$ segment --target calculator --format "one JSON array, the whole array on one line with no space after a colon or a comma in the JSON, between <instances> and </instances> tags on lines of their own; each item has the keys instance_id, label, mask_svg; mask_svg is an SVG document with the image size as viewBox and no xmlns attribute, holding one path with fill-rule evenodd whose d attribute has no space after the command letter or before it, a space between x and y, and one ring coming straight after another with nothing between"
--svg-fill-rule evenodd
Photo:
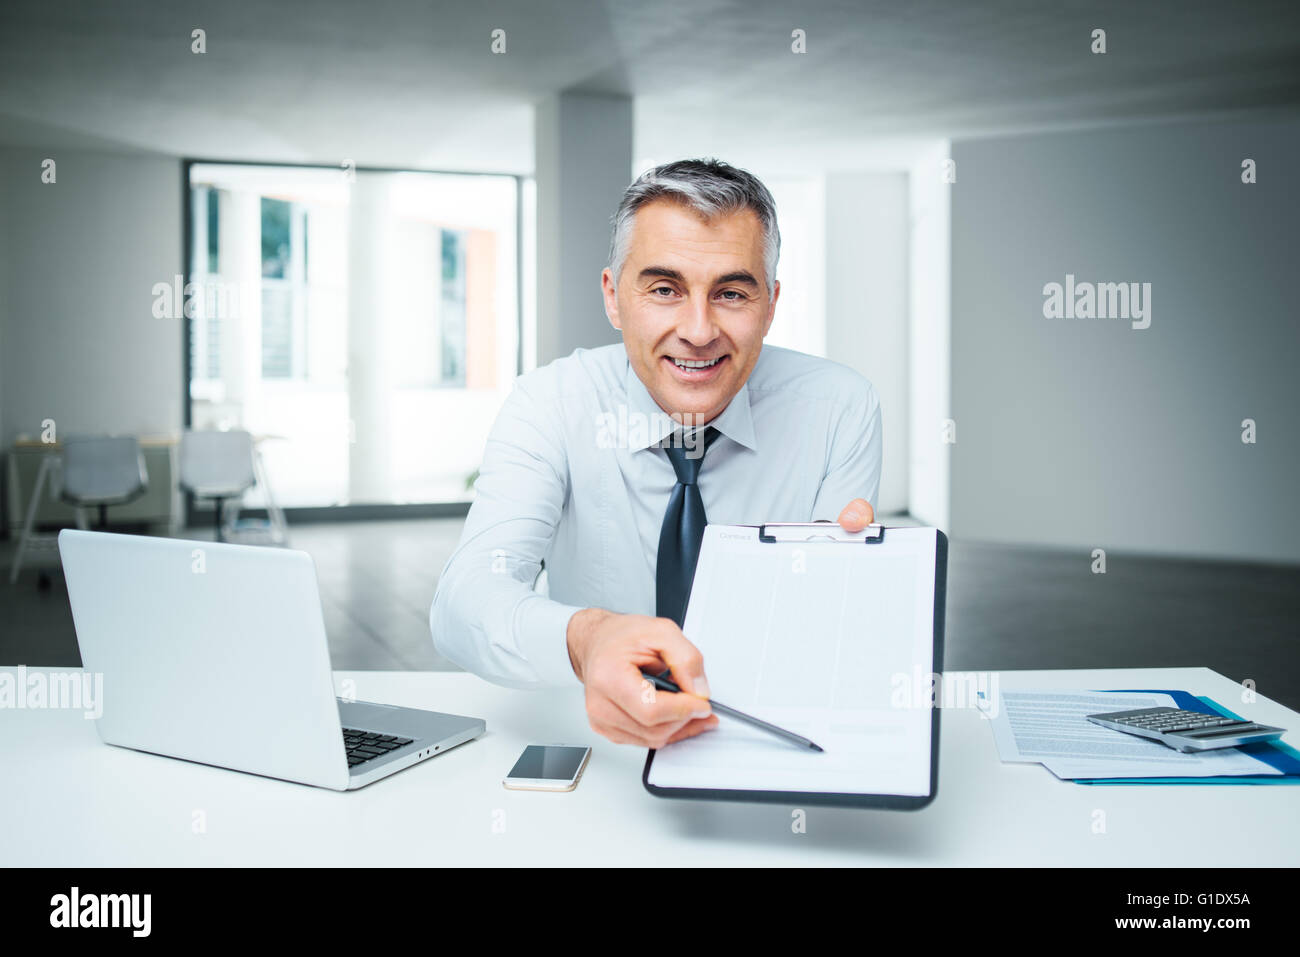
<instances>
[{"instance_id":1,"label":"calculator","mask_svg":"<svg viewBox=\"0 0 1300 957\"><path fill-rule=\"evenodd\" d=\"M1216 715L1167 707L1158 707L1089 715L1085 717L1093 723L1119 731L1152 739L1182 752L1195 752L1275 740L1285 733L1285 729Z\"/></svg>"}]
</instances>

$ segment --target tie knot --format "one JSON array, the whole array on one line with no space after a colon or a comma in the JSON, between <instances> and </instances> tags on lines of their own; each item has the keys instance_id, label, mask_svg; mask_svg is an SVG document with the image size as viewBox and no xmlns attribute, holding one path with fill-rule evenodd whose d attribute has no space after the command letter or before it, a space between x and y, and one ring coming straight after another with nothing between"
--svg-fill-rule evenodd
<instances>
[{"instance_id":1,"label":"tie knot","mask_svg":"<svg viewBox=\"0 0 1300 957\"><path fill-rule=\"evenodd\" d=\"M687 434L680 430L675 431L664 448L674 469L678 483L689 486L696 484L705 452L720 433L711 426L705 428L701 434L698 430L692 434Z\"/></svg>"}]
</instances>

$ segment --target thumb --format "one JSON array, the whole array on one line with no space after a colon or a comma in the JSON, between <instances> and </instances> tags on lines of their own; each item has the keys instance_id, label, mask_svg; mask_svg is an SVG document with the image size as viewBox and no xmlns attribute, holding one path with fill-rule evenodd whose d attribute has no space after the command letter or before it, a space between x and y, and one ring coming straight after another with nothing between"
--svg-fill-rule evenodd
<instances>
[{"instance_id":1,"label":"thumb","mask_svg":"<svg viewBox=\"0 0 1300 957\"><path fill-rule=\"evenodd\" d=\"M839 515L838 521L845 531L852 532L860 531L874 521L874 509L865 499L859 498L850 502Z\"/></svg>"}]
</instances>

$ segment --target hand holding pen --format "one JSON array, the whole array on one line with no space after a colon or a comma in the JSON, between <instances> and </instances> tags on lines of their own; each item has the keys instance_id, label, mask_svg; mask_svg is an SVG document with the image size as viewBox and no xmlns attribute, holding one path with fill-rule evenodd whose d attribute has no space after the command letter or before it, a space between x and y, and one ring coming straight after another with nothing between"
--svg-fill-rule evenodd
<instances>
[{"instance_id":1,"label":"hand holding pen","mask_svg":"<svg viewBox=\"0 0 1300 957\"><path fill-rule=\"evenodd\" d=\"M706 698L711 708L715 712L741 721L792 744L797 747L823 753L823 748L804 737L710 699ZM666 668L662 673L654 674L643 671L644 677L659 689L675 693L685 693L671 678L671 670Z\"/></svg>"}]
</instances>

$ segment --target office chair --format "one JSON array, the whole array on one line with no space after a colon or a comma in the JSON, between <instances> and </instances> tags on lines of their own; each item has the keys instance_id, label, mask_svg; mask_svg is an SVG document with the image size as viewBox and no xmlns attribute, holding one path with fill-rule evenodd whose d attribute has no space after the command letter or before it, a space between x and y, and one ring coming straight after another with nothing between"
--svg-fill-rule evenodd
<instances>
[{"instance_id":1,"label":"office chair","mask_svg":"<svg viewBox=\"0 0 1300 957\"><path fill-rule=\"evenodd\" d=\"M57 536L36 534L36 516L47 479L51 482L58 498L74 507L78 528L87 529L86 507L97 506L100 529L107 527L107 506L125 504L141 496L147 489L147 471L138 440L133 437L78 437L65 440L60 454L49 450L42 459L30 497L26 517L10 574L10 584L16 583L26 554L35 549L57 550ZM50 586L49 573L40 571L37 584L43 591Z\"/></svg>"},{"instance_id":2,"label":"office chair","mask_svg":"<svg viewBox=\"0 0 1300 957\"><path fill-rule=\"evenodd\" d=\"M237 507L241 495L256 484L253 441L249 432L240 430L224 431L185 431L181 439L179 477L180 487L199 497L213 500L216 542L224 541L224 515L228 501Z\"/></svg>"},{"instance_id":3,"label":"office chair","mask_svg":"<svg viewBox=\"0 0 1300 957\"><path fill-rule=\"evenodd\" d=\"M107 508L112 505L126 504L140 497L147 489L147 472L144 459L138 440L132 436L71 437L62 444L62 475L60 499L75 507L78 528L88 529L85 508L97 507L99 529L107 528Z\"/></svg>"}]
</instances>

